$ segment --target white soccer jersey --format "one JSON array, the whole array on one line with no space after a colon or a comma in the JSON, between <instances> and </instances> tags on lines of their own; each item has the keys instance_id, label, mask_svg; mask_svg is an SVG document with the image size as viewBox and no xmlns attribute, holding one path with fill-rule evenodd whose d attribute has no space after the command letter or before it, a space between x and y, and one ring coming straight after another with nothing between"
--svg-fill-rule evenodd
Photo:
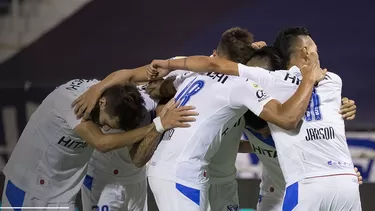
<instances>
[{"instance_id":1,"label":"white soccer jersey","mask_svg":"<svg viewBox=\"0 0 375 211\"><path fill-rule=\"evenodd\" d=\"M253 148L253 152L257 155L262 164L262 171L260 187L260 195L266 195L270 194L273 197L282 199L284 195L285 189L285 183L283 174L279 164L275 144L271 136L265 138L260 134L253 131L249 128L247 126L243 132L243 140L248 140Z\"/></svg>"},{"instance_id":2,"label":"white soccer jersey","mask_svg":"<svg viewBox=\"0 0 375 211\"><path fill-rule=\"evenodd\" d=\"M246 112L249 107L255 114L259 115L263 109L263 106L272 99L268 95L258 98L256 93L262 91L262 88L247 79L219 74L214 73L200 74L189 73L184 75L187 79L183 81L177 90L175 99L181 101L181 105L194 105L199 115L194 123L192 123L190 128L177 128L166 131L150 162L148 170L148 176L161 178L165 180L171 180L191 187L202 188L207 182L205 174L209 162L220 146L220 141L214 138L218 133L224 124L234 124ZM177 78L176 82L178 85L179 81Z\"/></svg>"},{"instance_id":3,"label":"white soccer jersey","mask_svg":"<svg viewBox=\"0 0 375 211\"><path fill-rule=\"evenodd\" d=\"M245 125L245 120L241 117L235 124L225 125L221 129L219 133L214 139L220 139L217 141L221 142L220 146L216 153L211 159L211 161L208 165L209 184L222 184L235 181L236 175L236 170L235 163L238 151L241 135Z\"/></svg>"},{"instance_id":4,"label":"white soccer jersey","mask_svg":"<svg viewBox=\"0 0 375 211\"><path fill-rule=\"evenodd\" d=\"M103 153L95 150L92 157L89 162L88 175L94 176L100 174L108 175L109 174L113 176L117 182L121 182L121 184L130 184L137 183L145 179L146 173L144 167L138 169L134 164L130 156L128 148L122 148ZM147 94L145 92L145 86L137 86L145 102L145 107L147 111L145 117L140 126L145 126L151 123L156 116L155 110L158 102L153 99Z\"/></svg>"},{"instance_id":5,"label":"white soccer jersey","mask_svg":"<svg viewBox=\"0 0 375 211\"><path fill-rule=\"evenodd\" d=\"M73 201L76 195L80 189L86 172L87 163L94 150L72 130L82 121L77 119L71 106L71 103L91 86L100 81L92 80L75 79L57 88L47 96L31 117L26 126L7 164L4 169L5 176L21 189L42 200L51 201L66 202Z\"/></svg>"},{"instance_id":6,"label":"white soccer jersey","mask_svg":"<svg viewBox=\"0 0 375 211\"><path fill-rule=\"evenodd\" d=\"M348 173L354 174L352 159L346 142L344 121L339 113L341 102L341 98L342 82L340 77L330 71L314 90L302 124L299 128L293 131L287 131L280 128L273 124L269 124L270 129L278 151L278 157L287 185L308 177L320 176L333 174ZM277 98L280 102L284 102L293 95L301 81L301 73L297 67L293 67L288 71L284 70L273 72L266 71L260 68L249 67L239 64L239 76L248 78L260 84L269 93Z\"/></svg>"}]
</instances>

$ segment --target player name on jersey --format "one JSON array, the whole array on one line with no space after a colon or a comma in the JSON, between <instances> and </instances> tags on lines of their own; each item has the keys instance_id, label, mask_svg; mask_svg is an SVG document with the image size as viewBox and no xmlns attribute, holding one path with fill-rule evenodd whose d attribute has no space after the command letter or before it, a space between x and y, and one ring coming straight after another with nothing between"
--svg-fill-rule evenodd
<instances>
[{"instance_id":1,"label":"player name on jersey","mask_svg":"<svg viewBox=\"0 0 375 211\"><path fill-rule=\"evenodd\" d=\"M322 128L307 128L306 131L306 135L305 137L306 141L319 140L326 140L335 139L335 131L333 127L324 127Z\"/></svg>"}]
</instances>

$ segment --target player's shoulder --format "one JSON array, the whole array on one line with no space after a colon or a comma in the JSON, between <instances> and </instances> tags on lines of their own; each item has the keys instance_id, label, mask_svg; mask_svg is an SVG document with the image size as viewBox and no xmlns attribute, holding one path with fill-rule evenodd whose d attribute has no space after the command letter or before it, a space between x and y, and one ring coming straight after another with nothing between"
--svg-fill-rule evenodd
<instances>
[{"instance_id":1,"label":"player's shoulder","mask_svg":"<svg viewBox=\"0 0 375 211\"><path fill-rule=\"evenodd\" d=\"M283 79L288 75L297 76L295 77L300 78L301 76L301 74L297 72L292 72L288 70L277 70L273 71L269 71L269 72L273 77L281 79L285 80Z\"/></svg>"},{"instance_id":2,"label":"player's shoulder","mask_svg":"<svg viewBox=\"0 0 375 211\"><path fill-rule=\"evenodd\" d=\"M340 84L338 85L342 85L342 80L340 76L339 75L332 72L327 72L326 75L325 79L328 79L334 82Z\"/></svg>"},{"instance_id":3,"label":"player's shoulder","mask_svg":"<svg viewBox=\"0 0 375 211\"><path fill-rule=\"evenodd\" d=\"M99 80L93 79L74 79L62 85L56 88L59 89L60 93L64 95L71 95L76 96L82 94L95 84L100 82Z\"/></svg>"},{"instance_id":4,"label":"player's shoulder","mask_svg":"<svg viewBox=\"0 0 375 211\"><path fill-rule=\"evenodd\" d=\"M239 77L235 76L230 76L230 78L232 81L232 86L235 87L242 89L248 88L255 89L262 89L261 85L260 85L254 81L250 79L246 78Z\"/></svg>"}]
</instances>

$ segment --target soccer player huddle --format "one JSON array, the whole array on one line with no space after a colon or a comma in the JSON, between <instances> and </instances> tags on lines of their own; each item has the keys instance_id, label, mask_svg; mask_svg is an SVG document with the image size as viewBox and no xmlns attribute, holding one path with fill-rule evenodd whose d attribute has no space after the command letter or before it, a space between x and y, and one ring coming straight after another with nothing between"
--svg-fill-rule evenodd
<instances>
[{"instance_id":1,"label":"soccer player huddle","mask_svg":"<svg viewBox=\"0 0 375 211\"><path fill-rule=\"evenodd\" d=\"M252 34L245 29L234 27L224 32L217 47L211 56L176 57L168 60L155 60L150 64L138 68L115 71L102 81L77 79L60 86L47 96L29 120L4 170L6 178L2 201L4 207L11 207L15 210L29 209L42 210L44 206L54 210L75 210L76 195L81 190L83 211L98 210L147 211L147 186L150 186L160 211L239 211L235 162L237 153L256 153L263 165L257 211L312 211L361 210L359 188L362 178L353 165L345 135L345 120L354 120L356 109L354 101L341 97L342 81L338 75L320 67L317 46L306 28L296 27L280 30L272 47L262 42L254 42Z\"/></svg>"}]
</instances>

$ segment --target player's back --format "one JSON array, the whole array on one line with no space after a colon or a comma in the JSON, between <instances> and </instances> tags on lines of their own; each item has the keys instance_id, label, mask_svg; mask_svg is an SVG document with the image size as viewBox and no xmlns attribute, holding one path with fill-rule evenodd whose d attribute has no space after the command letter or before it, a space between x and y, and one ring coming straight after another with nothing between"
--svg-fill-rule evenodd
<instances>
[{"instance_id":1,"label":"player's back","mask_svg":"<svg viewBox=\"0 0 375 211\"><path fill-rule=\"evenodd\" d=\"M291 131L286 131L275 125L269 124L277 149L281 168L288 184L290 184L303 178L317 176L345 173L354 173L352 159L346 141L344 121L339 113L339 109L341 105L341 98L342 82L340 77L333 73L329 72L326 76L314 89L309 105L302 123L298 129ZM266 82L258 81L269 94L277 99L281 102L285 102L295 93L301 81L301 73L297 67L293 67L288 71L284 71L269 72L273 76L273 80Z\"/></svg>"},{"instance_id":2,"label":"player's back","mask_svg":"<svg viewBox=\"0 0 375 211\"><path fill-rule=\"evenodd\" d=\"M270 196L274 198L282 199L284 195L285 187L285 182L284 178L278 159L275 143L271 135L267 137L263 137L263 135L254 131L248 127L246 127L243 134L242 140L248 140L252 147L253 151L258 157L262 164L262 168L260 188L260 195L265 196Z\"/></svg>"},{"instance_id":3,"label":"player's back","mask_svg":"<svg viewBox=\"0 0 375 211\"><path fill-rule=\"evenodd\" d=\"M33 114L27 124L3 172L12 182L25 191L33 193L41 199L53 201L59 195L58 201L71 200L80 188L80 183L85 174L87 163L93 151L93 149L84 141L79 138L74 132L72 126L79 124L80 120L77 120L71 107L71 104L74 99L86 91L89 87L98 82L97 80L79 80L77 79L62 85L49 94Z\"/></svg>"},{"instance_id":4,"label":"player's back","mask_svg":"<svg viewBox=\"0 0 375 211\"><path fill-rule=\"evenodd\" d=\"M207 178L205 177L207 165L210 159L216 152L220 145L220 139L214 139L224 124L234 124L244 113L247 109L246 107L234 108L230 105L229 97L232 90L231 88L238 83L243 83L247 82L243 78L227 76L222 74L210 73L204 75L189 73L184 75L185 79L178 88L175 99L181 101L181 105L192 105L196 107L195 111L200 114L190 128L176 128L165 132L161 141L150 162L148 172L148 176L155 177L161 177L167 180L171 179L181 181L181 183L200 184L207 182Z\"/></svg>"},{"instance_id":5,"label":"player's back","mask_svg":"<svg viewBox=\"0 0 375 211\"><path fill-rule=\"evenodd\" d=\"M208 168L209 184L222 184L229 183L234 181L236 177L236 170L235 163L237 156L240 140L245 124L244 118L240 118L235 124L225 124L221 129L215 138L216 139L220 139L220 146L216 153L211 159L210 163L208 164Z\"/></svg>"}]
</instances>

